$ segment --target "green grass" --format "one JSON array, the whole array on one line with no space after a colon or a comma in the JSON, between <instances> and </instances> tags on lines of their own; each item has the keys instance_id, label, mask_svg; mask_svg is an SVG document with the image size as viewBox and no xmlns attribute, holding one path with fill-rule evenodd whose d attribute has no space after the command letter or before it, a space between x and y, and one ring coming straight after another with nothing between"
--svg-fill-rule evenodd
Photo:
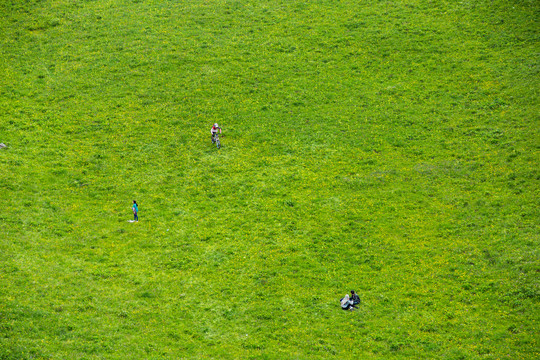
<instances>
[{"instance_id":1,"label":"green grass","mask_svg":"<svg viewBox=\"0 0 540 360\"><path fill-rule=\"evenodd\" d=\"M537 1L373 1L263 1L38 0L30 1L0 0L0 141L9 146L0 150L0 359L320 359L354 357L361 359L533 359L539 357L539 135L539 6ZM353 288L360 293L363 302L357 312L340 311L338 300ZM221 151L211 146L209 128L216 121L224 128ZM140 223L130 224L132 199L139 201Z\"/></svg>"}]
</instances>

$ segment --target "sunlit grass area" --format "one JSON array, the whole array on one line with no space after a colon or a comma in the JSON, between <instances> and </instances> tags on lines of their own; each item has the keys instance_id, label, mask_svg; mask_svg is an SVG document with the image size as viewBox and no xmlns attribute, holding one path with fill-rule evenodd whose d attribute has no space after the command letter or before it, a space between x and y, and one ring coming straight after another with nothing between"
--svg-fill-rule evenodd
<instances>
[{"instance_id":1,"label":"sunlit grass area","mask_svg":"<svg viewBox=\"0 0 540 360\"><path fill-rule=\"evenodd\" d=\"M0 1L0 6L0 142L8 146L0 150L0 359L322 359L352 357L362 359L538 359L539 282L538 141L538 1L235 1L66 0ZM341 311L338 299L355 289L363 300L356 311ZM210 143L210 126L216 122L223 128L220 150ZM139 223L130 223L132 200L139 204Z\"/></svg>"}]
</instances>

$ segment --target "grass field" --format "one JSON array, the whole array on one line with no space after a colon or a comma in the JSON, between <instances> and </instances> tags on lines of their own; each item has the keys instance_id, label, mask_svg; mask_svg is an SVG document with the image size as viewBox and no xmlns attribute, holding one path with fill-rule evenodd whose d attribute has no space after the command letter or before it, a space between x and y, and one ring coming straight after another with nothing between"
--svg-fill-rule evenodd
<instances>
[{"instance_id":1,"label":"grass field","mask_svg":"<svg viewBox=\"0 0 540 360\"><path fill-rule=\"evenodd\" d=\"M539 346L539 102L540 6L538 1L344 0L283 1L169 0L0 0L0 141L9 146L0 150L0 359L399 359L539 359ZM338 300L353 288L363 299L357 312L341 311ZM222 150L210 144L210 126L216 121L223 127ZM129 223L133 199L139 203L139 223Z\"/></svg>"}]
</instances>

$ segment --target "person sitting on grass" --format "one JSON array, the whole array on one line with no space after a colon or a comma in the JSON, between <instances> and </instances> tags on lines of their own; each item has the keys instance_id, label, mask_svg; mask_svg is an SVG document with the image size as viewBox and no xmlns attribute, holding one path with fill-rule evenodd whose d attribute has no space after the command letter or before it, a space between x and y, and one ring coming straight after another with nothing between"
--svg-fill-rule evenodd
<instances>
[{"instance_id":1,"label":"person sitting on grass","mask_svg":"<svg viewBox=\"0 0 540 360\"><path fill-rule=\"evenodd\" d=\"M356 305L360 304L360 299L358 294L353 290L351 290L351 298L350 296L352 303L353 307L356 307Z\"/></svg>"},{"instance_id":2,"label":"person sitting on grass","mask_svg":"<svg viewBox=\"0 0 540 360\"><path fill-rule=\"evenodd\" d=\"M349 298L349 295L347 294L346 293L345 297L340 300L341 304L341 308L344 310L354 310L354 307L352 302Z\"/></svg>"}]
</instances>

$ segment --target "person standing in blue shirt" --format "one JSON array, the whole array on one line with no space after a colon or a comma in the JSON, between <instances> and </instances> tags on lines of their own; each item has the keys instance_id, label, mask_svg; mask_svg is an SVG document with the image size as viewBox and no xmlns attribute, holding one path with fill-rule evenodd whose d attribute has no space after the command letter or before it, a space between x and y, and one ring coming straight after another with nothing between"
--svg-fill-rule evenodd
<instances>
[{"instance_id":1,"label":"person standing in blue shirt","mask_svg":"<svg viewBox=\"0 0 540 360\"><path fill-rule=\"evenodd\" d=\"M133 200L133 204L132 208L134 216L134 221L137 221L138 223L138 206L135 200Z\"/></svg>"}]
</instances>

